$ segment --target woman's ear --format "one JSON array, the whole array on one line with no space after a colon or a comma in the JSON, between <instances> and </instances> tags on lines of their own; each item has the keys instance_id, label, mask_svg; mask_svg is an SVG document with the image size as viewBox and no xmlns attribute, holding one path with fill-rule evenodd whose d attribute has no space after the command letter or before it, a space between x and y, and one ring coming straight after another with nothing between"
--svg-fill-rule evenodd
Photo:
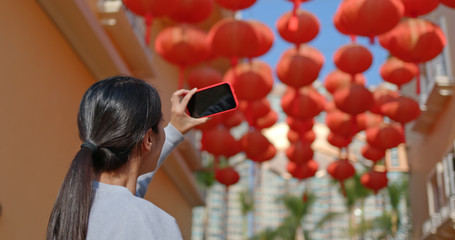
<instances>
[{"instance_id":1,"label":"woman's ear","mask_svg":"<svg viewBox=\"0 0 455 240\"><path fill-rule=\"evenodd\" d=\"M151 151L153 143L153 133L152 129L149 129L145 135L143 139L142 146L143 144L143 149L148 152L149 151Z\"/></svg>"}]
</instances>

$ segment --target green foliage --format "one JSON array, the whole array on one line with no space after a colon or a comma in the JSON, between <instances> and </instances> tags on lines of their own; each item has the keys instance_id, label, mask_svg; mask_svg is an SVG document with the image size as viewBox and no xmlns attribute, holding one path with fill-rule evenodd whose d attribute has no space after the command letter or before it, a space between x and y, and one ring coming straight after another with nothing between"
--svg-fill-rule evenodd
<instances>
[{"instance_id":1,"label":"green foliage","mask_svg":"<svg viewBox=\"0 0 455 240\"><path fill-rule=\"evenodd\" d=\"M302 201L302 198L300 197L289 195L285 195L279 198L278 200L282 202L290 214L287 218L293 219L292 220L300 223L300 222L306 214L308 214L310 209L314 202L315 202L316 198L314 194L308 193L306 202Z\"/></svg>"},{"instance_id":2,"label":"green foliage","mask_svg":"<svg viewBox=\"0 0 455 240\"><path fill-rule=\"evenodd\" d=\"M398 211L399 202L400 202L402 196L406 197L407 200L408 196L408 178L404 178L399 181L400 182L389 183L388 187L387 188L391 206L395 211Z\"/></svg>"},{"instance_id":3,"label":"green foliage","mask_svg":"<svg viewBox=\"0 0 455 240\"><path fill-rule=\"evenodd\" d=\"M245 190L239 193L239 200L241 204L241 209L242 215L246 216L248 213L249 212L254 210L254 200L250 192Z\"/></svg>"},{"instance_id":4,"label":"green foliage","mask_svg":"<svg viewBox=\"0 0 455 240\"><path fill-rule=\"evenodd\" d=\"M277 238L277 232L278 231L268 228L262 232L259 233L251 238L249 239L252 240L276 240Z\"/></svg>"},{"instance_id":5,"label":"green foliage","mask_svg":"<svg viewBox=\"0 0 455 240\"><path fill-rule=\"evenodd\" d=\"M215 179L214 172L212 171L196 171L195 173L196 181L203 187L208 189L209 188L215 183Z\"/></svg>"},{"instance_id":6,"label":"green foliage","mask_svg":"<svg viewBox=\"0 0 455 240\"><path fill-rule=\"evenodd\" d=\"M344 183L346 195L346 205L348 209L352 209L356 203L360 200L365 199L372 194L372 192L361 184L360 177L361 179L361 174L357 173L354 176L346 180L345 181Z\"/></svg>"},{"instance_id":7,"label":"green foliage","mask_svg":"<svg viewBox=\"0 0 455 240\"><path fill-rule=\"evenodd\" d=\"M347 213L344 212L328 212L325 216L318 221L315 227L315 229L319 229L323 227L325 224L338 218Z\"/></svg>"},{"instance_id":8,"label":"green foliage","mask_svg":"<svg viewBox=\"0 0 455 240\"><path fill-rule=\"evenodd\" d=\"M310 212L311 208L315 201L317 197L313 194L309 193L307 195L306 201L303 201L301 196L284 195L278 198L277 201L282 202L285 207L288 211L288 216L284 218L280 226L274 230L268 229L254 236L251 240L266 240L271 239L278 240L294 240L297 232L300 228L302 221L306 215ZM305 237L305 239L309 239L310 235L309 232L302 230Z\"/></svg>"}]
</instances>

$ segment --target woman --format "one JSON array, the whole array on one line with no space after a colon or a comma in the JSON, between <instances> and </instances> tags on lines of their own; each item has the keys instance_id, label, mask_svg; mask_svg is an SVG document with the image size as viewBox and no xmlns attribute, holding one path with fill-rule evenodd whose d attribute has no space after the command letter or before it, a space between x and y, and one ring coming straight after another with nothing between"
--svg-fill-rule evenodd
<instances>
[{"instance_id":1,"label":"woman","mask_svg":"<svg viewBox=\"0 0 455 240\"><path fill-rule=\"evenodd\" d=\"M62 185L50 217L46 239L181 239L181 235L175 219L148 201L143 199L148 185L155 171L177 144L183 140L182 135L198 124L204 123L208 119L194 119L185 114L186 105L196 89L175 91L171 99L172 106L170 123L164 130L160 99L156 90L149 84L141 80L125 76L117 76L97 82L88 89L81 102L78 117L79 136L83 143L79 151L74 158Z\"/></svg>"}]
</instances>

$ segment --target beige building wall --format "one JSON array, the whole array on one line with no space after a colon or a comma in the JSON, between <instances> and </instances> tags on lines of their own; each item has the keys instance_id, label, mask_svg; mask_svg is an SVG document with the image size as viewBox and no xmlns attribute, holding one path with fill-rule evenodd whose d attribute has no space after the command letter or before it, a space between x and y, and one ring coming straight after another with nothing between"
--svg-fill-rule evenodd
<instances>
[{"instance_id":1,"label":"beige building wall","mask_svg":"<svg viewBox=\"0 0 455 240\"><path fill-rule=\"evenodd\" d=\"M407 151L410 168L410 194L412 233L413 239L421 239L422 235L422 227L425 221L430 218L429 212L427 192L427 180L430 173L448 152L452 149L455 137L455 98L450 95L445 96L439 92L441 88L436 84L430 96L424 103L427 109L423 112L421 117L417 120L407 133ZM455 71L455 31L453 23L455 22L454 10L441 6L435 12L425 17L438 24L442 24L446 31L446 36L448 41L445 49L446 53L447 66L452 73ZM436 76L431 76L428 80L435 82ZM411 87L407 93L415 92L415 88ZM453 87L448 86L447 89L453 91Z\"/></svg>"},{"instance_id":2,"label":"beige building wall","mask_svg":"<svg viewBox=\"0 0 455 240\"><path fill-rule=\"evenodd\" d=\"M56 24L38 2L33 0L3 1L0 10L0 122L2 138L0 140L0 239L44 239L49 216L61 184L68 168L81 143L78 137L76 120L79 103L85 90L98 79ZM191 211L193 207L203 203L202 197L191 181L191 170L197 167L197 156L188 145L177 158L181 163L174 168L185 173L183 178L188 178L182 185L169 166L168 171L162 170L158 172L146 197L176 218L185 239L191 239ZM163 103L163 111L168 121L170 111L170 97L177 84L175 68L171 67L156 56L154 76L147 79L159 89ZM121 73L116 68L106 68L106 76ZM123 61L132 69L131 65L124 59L112 61ZM82 0L65 2L82 4Z\"/></svg>"}]
</instances>

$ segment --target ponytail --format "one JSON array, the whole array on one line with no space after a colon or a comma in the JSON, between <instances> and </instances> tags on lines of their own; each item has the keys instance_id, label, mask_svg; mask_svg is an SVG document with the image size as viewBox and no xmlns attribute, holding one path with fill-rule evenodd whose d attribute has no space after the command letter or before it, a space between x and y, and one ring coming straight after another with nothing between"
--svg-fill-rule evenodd
<instances>
[{"instance_id":1,"label":"ponytail","mask_svg":"<svg viewBox=\"0 0 455 240\"><path fill-rule=\"evenodd\" d=\"M92 163L92 150L83 146L73 160L60 189L49 220L47 231L47 240L58 240L62 239L75 240L85 240L87 235L88 221L93 198L92 185L94 178Z\"/></svg>"},{"instance_id":2,"label":"ponytail","mask_svg":"<svg viewBox=\"0 0 455 240\"><path fill-rule=\"evenodd\" d=\"M162 119L161 102L158 92L149 84L139 79L126 76L115 76L110 78L96 82L86 91L80 105L78 117L78 126L80 139L84 142L73 160L59 192L48 223L47 240L58 240L62 239L77 240L85 240L87 235L88 222L94 196L91 183L95 180L95 174L111 171L117 169L127 163L131 152L138 147L147 132L150 128L157 132L159 123Z\"/></svg>"}]
</instances>

